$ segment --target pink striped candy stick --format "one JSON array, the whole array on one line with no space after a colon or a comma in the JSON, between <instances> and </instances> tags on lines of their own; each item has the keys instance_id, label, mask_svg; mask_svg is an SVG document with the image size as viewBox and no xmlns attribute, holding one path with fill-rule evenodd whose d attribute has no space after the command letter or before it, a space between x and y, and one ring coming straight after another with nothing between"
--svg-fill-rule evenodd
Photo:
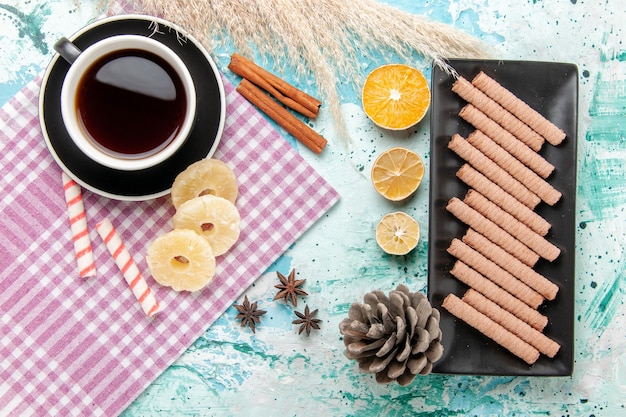
<instances>
[{"instance_id":1,"label":"pink striped candy stick","mask_svg":"<svg viewBox=\"0 0 626 417\"><path fill-rule=\"evenodd\" d=\"M130 288L147 316L151 317L159 312L159 304L125 246L110 221L106 218L95 226L97 230L118 267L121 271Z\"/></svg>"},{"instance_id":2,"label":"pink striped candy stick","mask_svg":"<svg viewBox=\"0 0 626 417\"><path fill-rule=\"evenodd\" d=\"M96 271L86 218L82 195L80 186L64 172L62 174L62 180L69 219L76 258L80 277L83 278L91 277L96 275Z\"/></svg>"}]
</instances>

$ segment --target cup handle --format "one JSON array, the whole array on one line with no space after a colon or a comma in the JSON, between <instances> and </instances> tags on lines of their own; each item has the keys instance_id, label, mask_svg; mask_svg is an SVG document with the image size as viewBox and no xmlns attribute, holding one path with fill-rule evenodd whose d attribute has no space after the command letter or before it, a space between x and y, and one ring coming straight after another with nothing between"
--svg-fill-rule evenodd
<instances>
[{"instance_id":1,"label":"cup handle","mask_svg":"<svg viewBox=\"0 0 626 417\"><path fill-rule=\"evenodd\" d=\"M72 64L78 57L82 52L79 48L75 46L72 42L65 37L61 37L54 45L54 49L69 63Z\"/></svg>"}]
</instances>

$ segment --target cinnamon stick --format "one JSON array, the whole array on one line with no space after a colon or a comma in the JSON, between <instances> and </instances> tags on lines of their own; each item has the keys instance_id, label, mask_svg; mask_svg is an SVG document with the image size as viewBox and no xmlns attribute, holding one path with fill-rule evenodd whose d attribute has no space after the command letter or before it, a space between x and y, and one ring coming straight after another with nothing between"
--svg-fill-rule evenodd
<instances>
[{"instance_id":1,"label":"cinnamon stick","mask_svg":"<svg viewBox=\"0 0 626 417\"><path fill-rule=\"evenodd\" d=\"M264 69L248 59L236 53L233 53L228 68L236 74L265 90L286 106L310 118L316 118L319 113L319 109L322 103L317 99L307 94L273 74Z\"/></svg>"},{"instance_id":2,"label":"cinnamon stick","mask_svg":"<svg viewBox=\"0 0 626 417\"><path fill-rule=\"evenodd\" d=\"M244 78L236 88L237 91L260 110L295 137L298 140L314 152L318 154L323 150L327 142L325 138L320 135L284 108L251 82Z\"/></svg>"}]
</instances>

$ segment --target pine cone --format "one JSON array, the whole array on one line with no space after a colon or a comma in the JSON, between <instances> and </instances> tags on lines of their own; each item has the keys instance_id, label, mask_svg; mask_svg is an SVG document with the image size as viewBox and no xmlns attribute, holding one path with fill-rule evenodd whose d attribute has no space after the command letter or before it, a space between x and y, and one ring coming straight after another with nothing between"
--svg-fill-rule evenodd
<instances>
[{"instance_id":1,"label":"pine cone","mask_svg":"<svg viewBox=\"0 0 626 417\"><path fill-rule=\"evenodd\" d=\"M364 304L353 303L349 310L348 317L341 322L339 326L346 348L345 355L349 358L357 361L362 372L375 373L377 382L387 384L396 380L402 387L411 383L417 374L425 375L431 372L433 363L440 359L443 353L441 342L441 331L439 326L440 314L438 310L432 307L426 297L421 292L411 293L406 285L399 285L396 290L390 292L389 298L381 291L372 291L364 296Z\"/></svg>"}]
</instances>

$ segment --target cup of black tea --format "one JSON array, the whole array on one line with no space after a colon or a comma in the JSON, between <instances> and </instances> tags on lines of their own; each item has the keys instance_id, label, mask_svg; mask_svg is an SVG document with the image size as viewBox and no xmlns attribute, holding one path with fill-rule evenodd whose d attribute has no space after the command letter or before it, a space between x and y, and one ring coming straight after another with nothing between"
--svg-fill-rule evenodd
<instances>
[{"instance_id":1,"label":"cup of black tea","mask_svg":"<svg viewBox=\"0 0 626 417\"><path fill-rule=\"evenodd\" d=\"M184 63L176 53L164 44L148 37L136 35L119 35L103 39L82 51L64 37L55 44L55 50L71 64L62 85L61 94L61 114L68 134L79 149L90 158L101 165L120 170L138 170L150 168L170 158L186 140L192 129L196 114L196 93L192 78Z\"/></svg>"}]
</instances>

